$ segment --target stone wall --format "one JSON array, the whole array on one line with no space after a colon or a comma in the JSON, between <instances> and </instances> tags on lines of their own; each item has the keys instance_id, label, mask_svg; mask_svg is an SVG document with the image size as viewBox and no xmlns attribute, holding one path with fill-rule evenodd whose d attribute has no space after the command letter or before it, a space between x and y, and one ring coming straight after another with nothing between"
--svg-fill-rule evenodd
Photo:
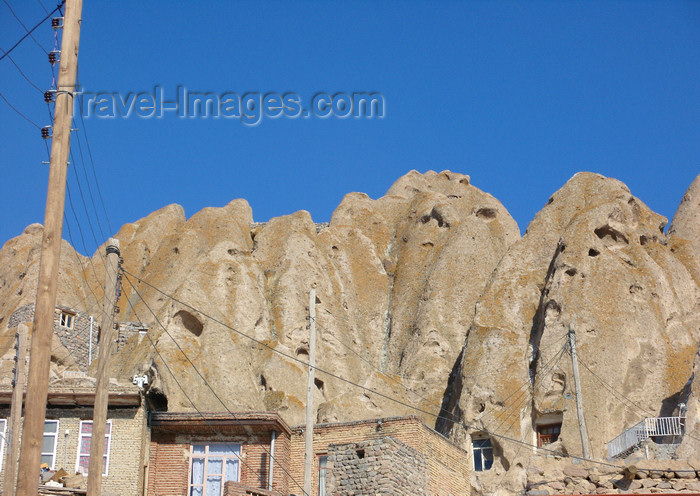
<instances>
[{"instance_id":1,"label":"stone wall","mask_svg":"<svg viewBox=\"0 0 700 496\"><path fill-rule=\"evenodd\" d=\"M87 372L90 360L90 314L78 312L67 307L57 306L54 312L54 332L59 338L61 343L75 360L81 371ZM34 322L34 304L27 304L16 310L10 317L7 328L12 328L23 322ZM93 317L92 348L92 360L96 359L98 352L98 341L100 328L98 319ZM71 329L61 325L61 312L65 312L73 316L73 321Z\"/></svg>"},{"instance_id":2,"label":"stone wall","mask_svg":"<svg viewBox=\"0 0 700 496\"><path fill-rule=\"evenodd\" d=\"M471 461L470 454L457 446L424 424L420 418L413 416L406 416L337 423L318 424L314 426L313 441L314 457L312 475L312 491L315 495L318 490L318 457L327 454L331 445L350 443L392 437L427 457L429 480L429 493L433 496L468 496L470 492L470 483ZM291 474L295 480L303 481L304 451L304 429L302 425L293 429L292 439Z\"/></svg>"},{"instance_id":3,"label":"stone wall","mask_svg":"<svg viewBox=\"0 0 700 496\"><path fill-rule=\"evenodd\" d=\"M76 361L80 370L86 373L90 363L90 314L78 312L70 308L58 305L54 313L54 332L59 338L62 344ZM149 327L137 322L123 322L119 324L115 351L119 351L124 345L128 339L143 330L147 331ZM8 322L8 328L16 327L21 322L33 322L35 304L27 304L16 310L11 316ZM92 360L97 359L100 326L98 318L93 317L92 348ZM61 325L61 312L66 312L74 316L72 327L68 328Z\"/></svg>"},{"instance_id":4,"label":"stone wall","mask_svg":"<svg viewBox=\"0 0 700 496\"><path fill-rule=\"evenodd\" d=\"M150 327L139 322L119 322L118 327L118 333L116 347L116 351L120 350L132 336L139 335L139 340L142 340L143 333L148 332L149 328Z\"/></svg>"},{"instance_id":5,"label":"stone wall","mask_svg":"<svg viewBox=\"0 0 700 496\"><path fill-rule=\"evenodd\" d=\"M639 462L639 468L630 465L631 472L618 467L600 464L573 464L561 461L540 460L531 462L527 468L527 476L526 495L533 496L564 494L671 493L700 493L700 461L662 461L648 460Z\"/></svg>"},{"instance_id":6,"label":"stone wall","mask_svg":"<svg viewBox=\"0 0 700 496\"><path fill-rule=\"evenodd\" d=\"M406 445L390 437L340 445L331 445L328 449L328 470L327 493L336 496L348 496L358 494L380 494L384 496L414 495L429 494L429 477L427 457Z\"/></svg>"}]
</instances>

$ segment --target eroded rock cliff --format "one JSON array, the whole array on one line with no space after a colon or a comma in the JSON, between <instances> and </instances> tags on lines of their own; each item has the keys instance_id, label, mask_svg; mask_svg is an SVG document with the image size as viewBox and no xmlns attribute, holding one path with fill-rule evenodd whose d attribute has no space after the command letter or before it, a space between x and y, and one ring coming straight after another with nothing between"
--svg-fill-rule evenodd
<instances>
[{"instance_id":1,"label":"eroded rock cliff","mask_svg":"<svg viewBox=\"0 0 700 496\"><path fill-rule=\"evenodd\" d=\"M308 290L317 292L318 365L316 399L318 422L424 412L424 420L467 448L472 434L482 430L524 442L492 436L498 458L489 483L520 491L539 425L561 422L561 435L550 449L579 455L581 451L567 334L572 327L577 338L583 398L592 456L605 458L605 443L644 416L677 415L680 402L688 403L688 430L700 439L697 387L691 376L700 338L700 179L693 181L666 236L664 218L652 212L619 181L590 173L577 174L552 196L521 238L517 225L499 201L471 185L469 176L448 172L409 172L376 201L359 192L346 195L327 225L317 225L304 210L257 225L247 202L238 199L221 208L206 208L187 219L182 208L172 204L118 231L125 272L118 319L148 325L148 334L132 333L113 361L113 374L124 381L135 374L149 374L152 406L170 410L277 410L292 424L303 420L308 352ZM12 355L8 318L15 309L34 300L42 227L34 224L0 250L0 321L4 358ZM63 243L58 303L99 317L104 275L101 247L90 260ZM52 372L56 376L74 366L56 342ZM689 455L698 445L685 441L679 451Z\"/></svg>"}]
</instances>

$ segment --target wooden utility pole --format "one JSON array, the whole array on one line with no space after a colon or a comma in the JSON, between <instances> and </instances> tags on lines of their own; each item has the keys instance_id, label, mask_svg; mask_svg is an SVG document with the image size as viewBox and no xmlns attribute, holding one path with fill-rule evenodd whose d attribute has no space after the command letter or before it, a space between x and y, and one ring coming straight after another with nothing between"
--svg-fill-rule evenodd
<instances>
[{"instance_id":1,"label":"wooden utility pole","mask_svg":"<svg viewBox=\"0 0 700 496\"><path fill-rule=\"evenodd\" d=\"M96 386L91 439L91 444L87 485L87 496L99 496L101 492L105 433L108 404L109 380L109 364L112 347L115 340L115 332L114 319L118 279L119 253L119 241L111 237L106 247L106 262L105 285L100 333Z\"/></svg>"},{"instance_id":2,"label":"wooden utility pole","mask_svg":"<svg viewBox=\"0 0 700 496\"><path fill-rule=\"evenodd\" d=\"M315 309L316 301L316 292L313 288L310 290L309 303L309 359L307 389L306 414L305 445L304 470L304 494L308 496L312 494L312 468L314 455L313 448L314 403L313 398L315 383L315 371L316 325L315 321L316 315Z\"/></svg>"},{"instance_id":3,"label":"wooden utility pole","mask_svg":"<svg viewBox=\"0 0 700 496\"><path fill-rule=\"evenodd\" d=\"M10 427L7 434L8 442L8 450L7 459L5 467L5 477L2 496L15 496L15 486L17 474L20 433L22 420L22 410L25 382L26 384L26 360L28 329L24 323L20 323L18 327L15 373L15 377L11 402L10 419Z\"/></svg>"},{"instance_id":4,"label":"wooden utility pole","mask_svg":"<svg viewBox=\"0 0 700 496\"><path fill-rule=\"evenodd\" d=\"M30 407L25 414L17 486L17 496L36 496L38 489L39 473L46 407L55 309L64 211L65 190L73 113L82 8L82 0L67 0L64 19L58 82L48 185L33 331L30 354L30 363L26 399Z\"/></svg>"},{"instance_id":5,"label":"wooden utility pole","mask_svg":"<svg viewBox=\"0 0 700 496\"><path fill-rule=\"evenodd\" d=\"M577 413L583 452L583 458L590 459L590 449L588 439L587 429L584 416L583 405L580 383L576 346L576 339L573 325L570 325L568 334L572 361L572 365L575 387Z\"/></svg>"}]
</instances>

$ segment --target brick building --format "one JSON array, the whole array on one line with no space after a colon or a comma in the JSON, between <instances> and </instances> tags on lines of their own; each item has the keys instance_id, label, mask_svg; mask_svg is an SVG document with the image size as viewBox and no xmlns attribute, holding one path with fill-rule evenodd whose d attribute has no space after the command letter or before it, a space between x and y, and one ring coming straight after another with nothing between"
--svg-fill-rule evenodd
<instances>
[{"instance_id":1,"label":"brick building","mask_svg":"<svg viewBox=\"0 0 700 496\"><path fill-rule=\"evenodd\" d=\"M105 461L102 482L102 495L142 495L145 461L145 440L148 435L146 414L139 389L132 386L111 384L109 392L109 405L105 443ZM62 381L49 387L44 437L41 460L53 470L63 469L71 475L78 472L86 474L88 465L94 400L94 385L85 385L85 379L78 381ZM10 435L9 411L12 389L3 386L0 390L0 433L3 439ZM9 454L0 449L0 486L4 481L4 467Z\"/></svg>"},{"instance_id":2,"label":"brick building","mask_svg":"<svg viewBox=\"0 0 700 496\"><path fill-rule=\"evenodd\" d=\"M224 496L302 494L304 455L304 427L289 428L277 413L183 413L153 412L150 420L151 434L147 490L147 496L198 496L206 494L220 494ZM469 495L470 455L428 427L417 417L410 416L318 425L314 428L314 462L312 495L380 494L387 496L406 494L445 496Z\"/></svg>"},{"instance_id":3,"label":"brick building","mask_svg":"<svg viewBox=\"0 0 700 496\"><path fill-rule=\"evenodd\" d=\"M346 480L355 479L367 482L362 489L355 489L355 494L428 494L434 496L458 496L469 495L471 463L469 454L427 426L417 416L407 416L338 423L318 424L314 426L313 443L314 456L312 496L352 494L341 489L338 481L345 474ZM304 449L304 426L298 426L293 429L292 441L291 474L296 480L303 481ZM396 480L386 480L381 492L377 485L382 477ZM415 478L402 477L407 471L416 474ZM387 470L377 472L375 467L383 465ZM375 454L372 460L372 453L380 453L385 451L387 456Z\"/></svg>"},{"instance_id":4,"label":"brick building","mask_svg":"<svg viewBox=\"0 0 700 496\"><path fill-rule=\"evenodd\" d=\"M289 468L291 449L291 430L278 414L274 413L183 413L153 412L150 417L151 434L147 492L147 496L199 496L222 493L227 480L237 484L228 484L228 494L289 494L290 489Z\"/></svg>"}]
</instances>

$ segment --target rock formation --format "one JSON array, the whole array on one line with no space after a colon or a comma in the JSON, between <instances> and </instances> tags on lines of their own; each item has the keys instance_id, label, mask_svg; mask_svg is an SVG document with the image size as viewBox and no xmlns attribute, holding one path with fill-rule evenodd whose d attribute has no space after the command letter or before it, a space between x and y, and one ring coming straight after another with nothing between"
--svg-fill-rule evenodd
<instances>
[{"instance_id":1,"label":"rock formation","mask_svg":"<svg viewBox=\"0 0 700 496\"><path fill-rule=\"evenodd\" d=\"M666 237L664 218L652 212L619 181L590 173L577 174L552 196L521 238L517 225L499 201L471 185L469 176L448 172L409 172L376 201L359 192L346 195L327 225L317 224L303 211L256 224L245 200L235 200L222 208L206 208L186 220L182 207L170 205L118 231L125 272L118 319L148 326L146 336L134 332L113 360L113 374L121 380L143 373L150 375L150 406L172 410L277 410L292 424L302 422L308 352L308 292L313 286L317 294L318 365L316 399L318 421L348 420L419 412L427 422L468 448L474 432L490 431L498 458L493 470L478 484L498 485L516 492L524 487L538 423L562 421L561 434L551 450L581 455L567 333L572 326L577 338L586 422L593 457L606 458L605 443L644 416L677 415L679 403L688 402L688 430L700 439L697 381L691 378L700 339L700 177L691 184ZM12 311L34 300L42 227L34 224L0 250L0 353L10 358L14 329L6 328ZM63 243L58 303L99 317L104 276L102 247L89 259ZM54 354L54 376L73 366L58 342ZM677 452L690 456L697 447L688 438Z\"/></svg>"},{"instance_id":2,"label":"rock formation","mask_svg":"<svg viewBox=\"0 0 700 496\"><path fill-rule=\"evenodd\" d=\"M593 458L605 459L605 443L644 418L676 415L680 394L688 382L700 339L700 292L691 272L675 255L663 231L667 220L653 213L619 181L588 173L577 174L553 195L531 223L522 239L513 245L502 259L477 303L476 315L469 331L458 372L448 393L452 413L467 425L444 422L440 429L466 444L468 435L483 429L531 444L536 443L536 423L562 423L560 439L548 449L580 456L582 452L576 409L570 357L567 352L567 331L573 326L577 340L583 402ZM501 456L492 475L509 471L510 490L522 489L526 460L533 454L530 448L494 436L493 442Z\"/></svg>"}]
</instances>

